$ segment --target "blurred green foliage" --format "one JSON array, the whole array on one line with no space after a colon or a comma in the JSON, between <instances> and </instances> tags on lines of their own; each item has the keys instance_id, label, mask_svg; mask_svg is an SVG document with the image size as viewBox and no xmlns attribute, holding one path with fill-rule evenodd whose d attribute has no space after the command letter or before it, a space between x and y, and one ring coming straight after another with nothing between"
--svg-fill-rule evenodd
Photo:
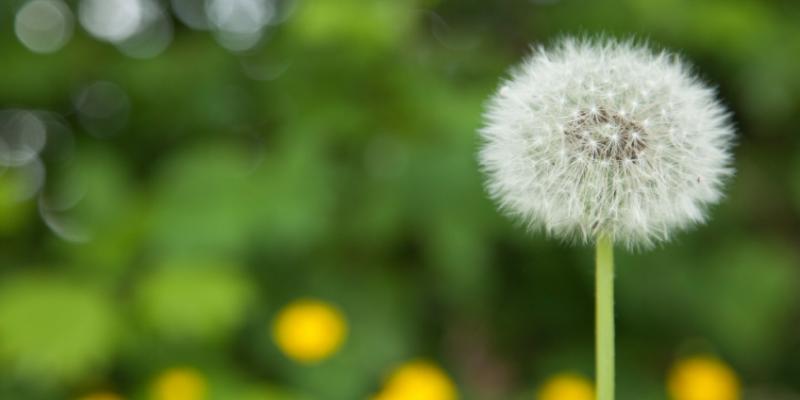
<instances>
[{"instance_id":1,"label":"blurred green foliage","mask_svg":"<svg viewBox=\"0 0 800 400\"><path fill-rule=\"evenodd\" d=\"M167 49L153 58L131 58L77 26L66 47L47 55L33 53L15 36L14 19L24 0L0 4L0 107L47 111L48 144L39 156L47 175L43 185L30 196L31 178L19 167L3 167L0 178L0 399L71 399L106 388L134 399L148 399L152 380L169 367L190 366L205 374L212 399L364 399L378 391L383 378L399 363L421 357L436 360L454 378L464 399L530 399L545 377L562 371L593 372L592 251L532 235L502 216L486 198L475 158L483 103L511 65L528 53L530 45L545 44L564 33L638 35L686 55L704 79L716 83L740 130L736 158L737 175L709 223L651 252L619 255L618 296L619 398L666 400L664 377L675 358L710 351L732 364L753 399L800 399L799 301L800 231L800 5L796 0L560 0L501 1L279 0L286 20L266 26L263 39L250 51L228 51L212 33L190 29L171 15L174 31ZM303 366L286 359L270 341L270 323L282 305L307 295L335 303L346 315L351 331L342 351L318 365ZM170 14L178 1L158 3ZM77 16L80 1L68 1Z\"/></svg>"},{"instance_id":2,"label":"blurred green foliage","mask_svg":"<svg viewBox=\"0 0 800 400\"><path fill-rule=\"evenodd\" d=\"M85 376L94 373L108 362L115 343L117 318L109 298L97 289L84 285L71 283L67 278L37 276L33 277L13 277L4 283L0 297L0 335L3 339L0 346L0 356L8 364L14 366L20 377L36 385L48 385L62 380L72 382Z\"/></svg>"},{"instance_id":3,"label":"blurred green foliage","mask_svg":"<svg viewBox=\"0 0 800 400\"><path fill-rule=\"evenodd\" d=\"M206 261L189 262L183 261L174 265L166 265L144 277L137 287L137 303L143 322L165 336L180 339L211 340L224 338L240 325L252 297L253 289L248 280L234 268L224 265L207 267L203 265Z\"/></svg>"}]
</instances>

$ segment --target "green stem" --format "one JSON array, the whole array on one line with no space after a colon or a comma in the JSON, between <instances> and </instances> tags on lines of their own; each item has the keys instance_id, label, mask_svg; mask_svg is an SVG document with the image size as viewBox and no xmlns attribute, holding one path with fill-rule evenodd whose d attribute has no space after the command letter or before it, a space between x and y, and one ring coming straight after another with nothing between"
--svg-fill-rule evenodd
<instances>
[{"instance_id":1,"label":"green stem","mask_svg":"<svg viewBox=\"0 0 800 400\"><path fill-rule=\"evenodd\" d=\"M614 275L613 252L613 242L608 236L603 236L598 239L596 246L596 372L597 400L614 400L615 353L614 336Z\"/></svg>"}]
</instances>

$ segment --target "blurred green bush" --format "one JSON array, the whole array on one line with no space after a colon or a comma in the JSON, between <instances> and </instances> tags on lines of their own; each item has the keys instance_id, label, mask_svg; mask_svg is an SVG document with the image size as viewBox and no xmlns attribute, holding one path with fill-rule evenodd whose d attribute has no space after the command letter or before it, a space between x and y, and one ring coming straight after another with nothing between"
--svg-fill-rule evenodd
<instances>
[{"instance_id":1,"label":"blurred green bush","mask_svg":"<svg viewBox=\"0 0 800 400\"><path fill-rule=\"evenodd\" d=\"M668 399L666 375L676 359L708 353L727 361L741 379L746 399L800 399L800 348L797 344L800 219L800 69L800 4L793 0L613 0L609 1L535 0L513 2L348 0L112 1L11 0L0 7L0 162L0 399L110 399L109 392L131 399L291 399L354 400L390 392L383 385L407 361L431 359L465 399L534 399L549 377L565 372L592 376L593 317L591 253L529 234L498 214L484 193L475 157L482 105L508 69L536 44L545 44L562 33L637 35L685 54L706 80L716 83L740 130L735 179L710 223L653 252L620 256L618 316L620 398ZM348 339L337 353L314 365L298 364L282 354L270 337L273 320L285 304L310 296L339 306L348 324Z\"/></svg>"}]
</instances>

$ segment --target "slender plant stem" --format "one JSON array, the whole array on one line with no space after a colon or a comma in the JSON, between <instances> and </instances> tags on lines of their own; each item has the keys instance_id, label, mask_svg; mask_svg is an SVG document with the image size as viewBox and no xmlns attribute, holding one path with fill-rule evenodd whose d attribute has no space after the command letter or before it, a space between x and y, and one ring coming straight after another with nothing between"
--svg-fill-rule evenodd
<instances>
[{"instance_id":1,"label":"slender plant stem","mask_svg":"<svg viewBox=\"0 0 800 400\"><path fill-rule=\"evenodd\" d=\"M597 400L614 400L615 365L614 322L614 279L613 242L609 237L603 236L598 239L596 246L596 372Z\"/></svg>"}]
</instances>

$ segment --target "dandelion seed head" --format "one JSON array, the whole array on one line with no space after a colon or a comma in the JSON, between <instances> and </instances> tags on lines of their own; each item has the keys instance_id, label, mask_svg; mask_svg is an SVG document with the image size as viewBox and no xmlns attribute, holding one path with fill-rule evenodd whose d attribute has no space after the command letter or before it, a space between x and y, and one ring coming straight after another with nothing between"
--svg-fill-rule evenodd
<instances>
[{"instance_id":1,"label":"dandelion seed head","mask_svg":"<svg viewBox=\"0 0 800 400\"><path fill-rule=\"evenodd\" d=\"M668 239L674 232L704 221L707 207L720 199L722 185L732 173L730 150L734 134L727 111L717 100L715 91L697 79L690 69L678 56L664 51L657 53L647 46L628 40L566 38L550 49L539 48L511 73L510 77L489 101L481 134L483 142L479 158L487 177L487 190L506 212L518 217L531 228L541 228L554 237L589 242L604 234L629 247L646 247Z\"/></svg>"}]
</instances>

